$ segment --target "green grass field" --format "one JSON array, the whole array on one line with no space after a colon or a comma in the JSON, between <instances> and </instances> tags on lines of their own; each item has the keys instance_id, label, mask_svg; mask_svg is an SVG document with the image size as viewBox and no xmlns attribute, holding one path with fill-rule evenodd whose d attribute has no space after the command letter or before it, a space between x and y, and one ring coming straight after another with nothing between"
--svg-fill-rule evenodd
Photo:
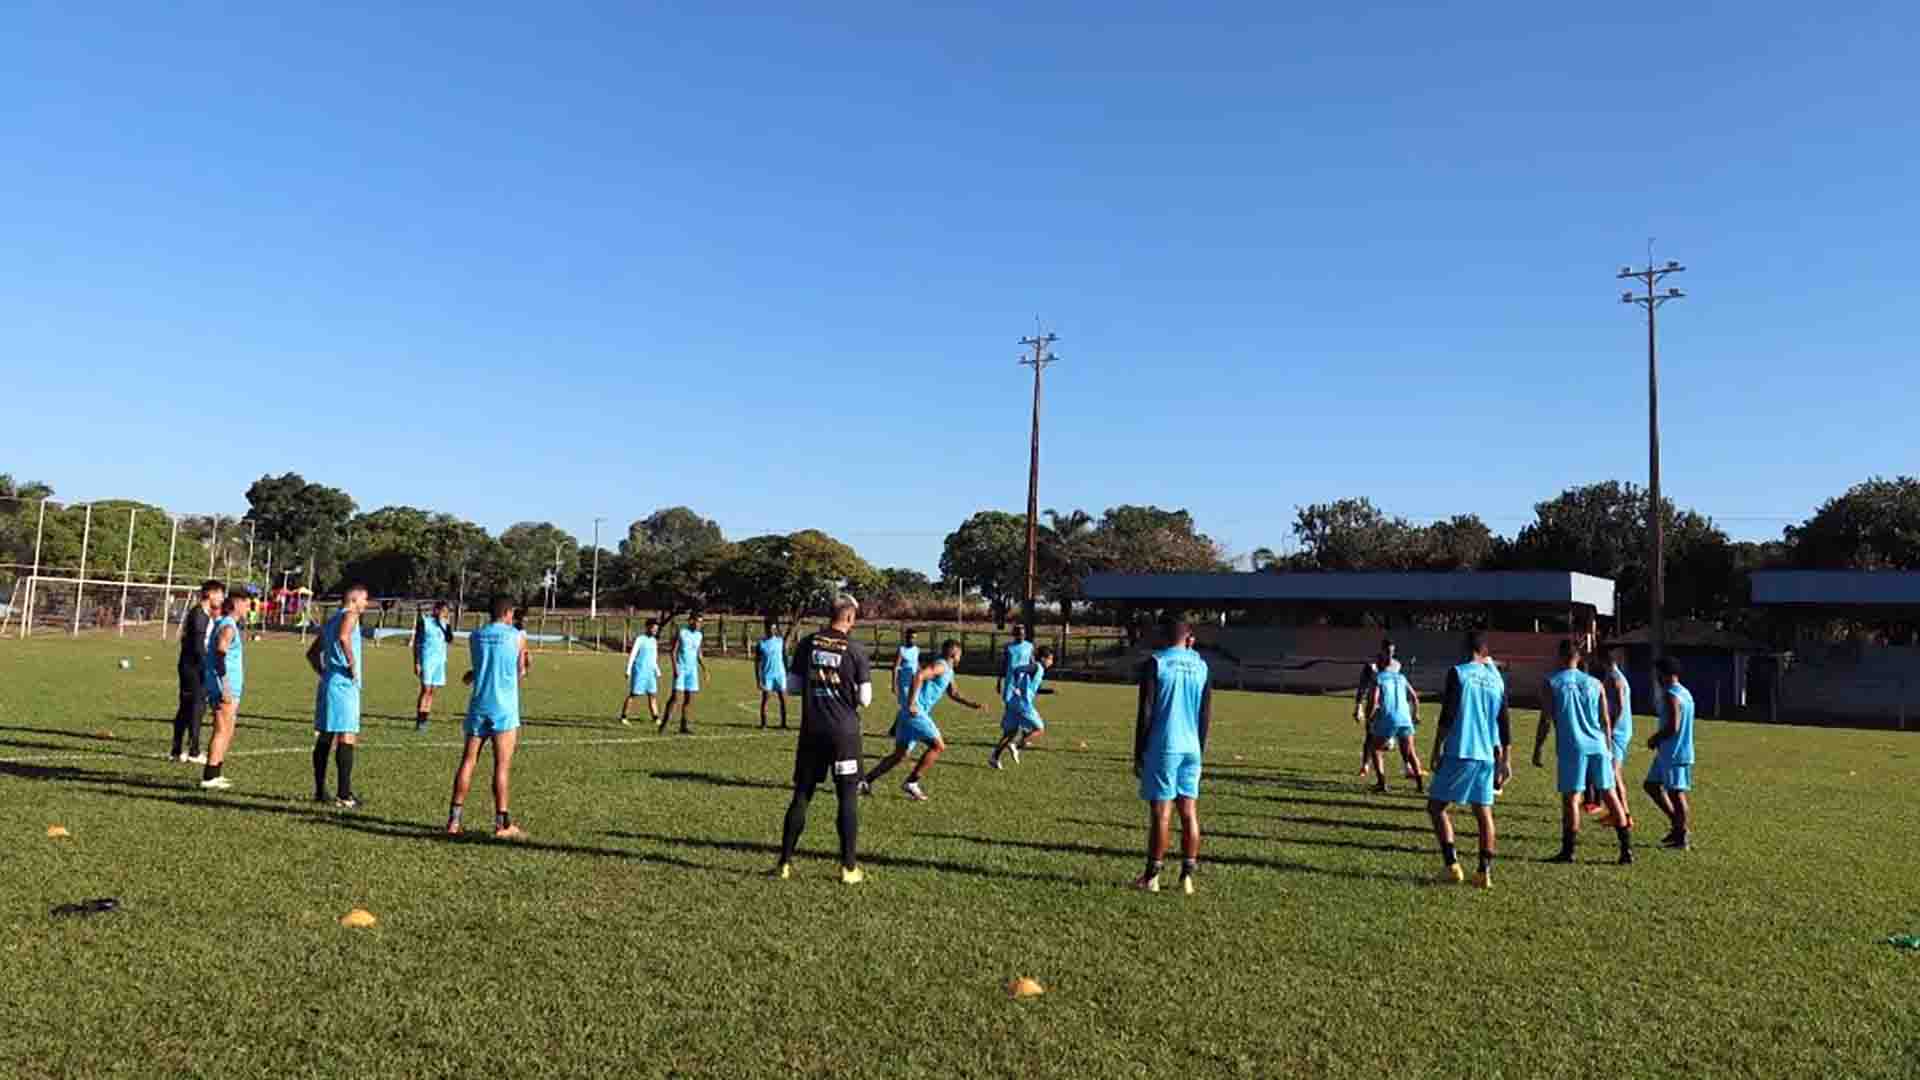
<instances>
[{"instance_id":1,"label":"green grass field","mask_svg":"<svg viewBox=\"0 0 1920 1080\"><path fill-rule=\"evenodd\" d=\"M864 1074L891 1076L1913 1076L1920 1072L1920 958L1881 943L1890 932L1920 930L1915 736L1704 724L1694 852L1653 851L1658 815L1641 799L1642 861L1616 868L1607 831L1589 831L1581 867L1542 866L1559 837L1550 771L1523 767L1500 805L1502 855L1493 892L1430 884L1438 865L1418 796L1365 794L1354 774L1356 731L1341 701L1221 693L1202 801L1207 843L1199 896L1133 894L1143 817L1129 772L1130 691L1065 683L1043 701L1050 740L1006 772L984 767L998 715L941 709L953 750L928 778L933 802L910 805L890 784L863 807L862 846L872 882L849 889L835 880L831 793L818 800L795 880L769 881L792 760L789 738L757 731L746 665L716 661L692 738L612 724L622 687L618 657L540 655L529 683L514 806L530 843L439 837L456 748L455 687L430 735L411 732L412 683L403 645L369 650L368 723L356 777L370 804L354 814L308 804L311 681L293 641L250 646L248 691L225 794L201 794L196 769L163 761L174 700L171 644L106 640L0 641L0 917L5 919L0 1070L9 1076L422 1077ZM50 919L54 904L119 896L123 910L91 919ZM1015 975L1038 978L1047 994L1015 1002L1003 987ZM377 913L377 928L350 931L336 920L356 905ZM484 824L491 800L477 783L468 819ZM1523 713L1516 733L1524 759L1535 716Z\"/></svg>"}]
</instances>

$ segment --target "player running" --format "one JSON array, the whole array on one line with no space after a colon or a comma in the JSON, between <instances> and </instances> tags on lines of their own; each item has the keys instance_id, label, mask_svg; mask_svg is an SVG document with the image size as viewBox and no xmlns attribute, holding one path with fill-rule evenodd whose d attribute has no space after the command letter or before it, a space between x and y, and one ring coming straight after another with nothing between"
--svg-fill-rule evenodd
<instances>
[{"instance_id":1,"label":"player running","mask_svg":"<svg viewBox=\"0 0 1920 1080\"><path fill-rule=\"evenodd\" d=\"M1368 758L1376 778L1375 793L1384 793L1387 789L1383 748L1392 745L1399 749L1408 777L1413 780L1416 791L1424 791L1423 775L1414 740L1419 704L1418 694L1392 657L1390 646L1380 653L1369 708L1372 717L1368 731Z\"/></svg>"},{"instance_id":2,"label":"player running","mask_svg":"<svg viewBox=\"0 0 1920 1080\"><path fill-rule=\"evenodd\" d=\"M1185 645L1191 629L1185 622L1173 622L1164 629L1163 646L1140 666L1133 762L1142 800L1148 802L1148 829L1145 873L1132 884L1137 891L1160 892L1160 874L1169 844L1171 811L1176 805L1181 819L1183 856L1179 882L1183 893L1193 894L1201 840L1197 809L1203 755L1210 725L1211 692L1208 666L1193 649Z\"/></svg>"},{"instance_id":3,"label":"player running","mask_svg":"<svg viewBox=\"0 0 1920 1080\"><path fill-rule=\"evenodd\" d=\"M244 636L240 625L251 608L252 596L237 592L225 597L220 608L221 614L209 627L207 654L203 668L204 693L209 706L213 711L213 729L200 787L209 790L225 790L233 785L223 774L224 760L235 732L238 710L244 686Z\"/></svg>"},{"instance_id":4,"label":"player running","mask_svg":"<svg viewBox=\"0 0 1920 1080\"><path fill-rule=\"evenodd\" d=\"M427 731L436 689L445 685L449 646L454 636L448 617L450 606L444 601L435 601L430 614L419 616L414 631L414 671L420 685L417 703L415 732Z\"/></svg>"},{"instance_id":5,"label":"player running","mask_svg":"<svg viewBox=\"0 0 1920 1080\"><path fill-rule=\"evenodd\" d=\"M1601 682L1581 670L1582 648L1572 639L1562 639L1558 651L1561 669L1547 679L1542 690L1542 708L1532 753L1533 766L1541 768L1543 743L1550 728L1553 732L1557 761L1557 790L1561 795L1563 824L1561 850L1548 862L1573 864L1581 822L1581 803L1585 790L1599 791L1619 825L1616 829L1620 865L1632 864L1631 834L1618 800L1612 769L1612 733Z\"/></svg>"},{"instance_id":6,"label":"player running","mask_svg":"<svg viewBox=\"0 0 1920 1080\"><path fill-rule=\"evenodd\" d=\"M1000 667L996 677L995 693L1004 699L1007 681L1014 671L1031 663L1034 647L1029 639L1030 631L1026 625L1017 623L1011 627L1012 638L1004 650Z\"/></svg>"},{"instance_id":7,"label":"player running","mask_svg":"<svg viewBox=\"0 0 1920 1080\"><path fill-rule=\"evenodd\" d=\"M642 635L637 636L627 659L626 672L629 686L620 710L619 720L622 725L629 725L628 710L634 697L645 695L650 719L659 724L660 717L656 701L659 679L658 654L658 619L649 618L645 622Z\"/></svg>"},{"instance_id":8,"label":"player running","mask_svg":"<svg viewBox=\"0 0 1920 1080\"><path fill-rule=\"evenodd\" d=\"M911 801L927 801L929 797L922 788L921 780L947 747L933 719L933 709L944 696L977 712L984 706L960 695L954 680L963 649L958 641L949 638L943 643L939 657L924 657L909 691L908 702L900 711L895 726L895 749L864 777L860 785L861 795L871 794L872 784L906 758L916 741L927 747L901 787Z\"/></svg>"},{"instance_id":9,"label":"player running","mask_svg":"<svg viewBox=\"0 0 1920 1080\"><path fill-rule=\"evenodd\" d=\"M204 667L213 619L217 618L225 599L226 591L223 583L207 579L200 588L198 602L189 607L181 624L177 667L179 698L173 725L170 760L179 763L207 764L208 759L201 749L202 718L208 706L208 694L204 679Z\"/></svg>"},{"instance_id":10,"label":"player running","mask_svg":"<svg viewBox=\"0 0 1920 1080\"><path fill-rule=\"evenodd\" d=\"M761 693L759 709L761 730L768 728L767 707L770 696L777 696L780 715L780 729L788 729L787 702L787 667L784 638L778 633L779 625L775 620L767 619L764 625L764 637L756 644L757 675Z\"/></svg>"},{"instance_id":11,"label":"player running","mask_svg":"<svg viewBox=\"0 0 1920 1080\"><path fill-rule=\"evenodd\" d=\"M360 617L368 604L368 589L356 583L346 591L341 608L326 621L305 656L317 676L314 729L316 734L312 755L315 802L328 802L325 784L328 755L331 750L337 767L338 786L334 805L346 809L359 809L363 802L353 794L352 775L361 715L361 693L364 682Z\"/></svg>"},{"instance_id":12,"label":"player running","mask_svg":"<svg viewBox=\"0 0 1920 1080\"><path fill-rule=\"evenodd\" d=\"M1028 664L1011 672L1006 680L1001 739L990 756L989 765L996 770L1002 769L1002 755L1010 754L1015 765L1020 763L1020 753L1044 734L1045 724L1037 710L1037 697L1048 670L1056 660L1052 646L1041 646Z\"/></svg>"},{"instance_id":13,"label":"player running","mask_svg":"<svg viewBox=\"0 0 1920 1080\"><path fill-rule=\"evenodd\" d=\"M690 616L687 626L676 632L672 653L673 677L672 692L658 722L658 731L664 735L671 719L676 700L681 706L680 734L691 734L690 725L694 698L700 689L705 669L702 647L704 636L702 631L703 619L700 614Z\"/></svg>"},{"instance_id":14,"label":"player running","mask_svg":"<svg viewBox=\"0 0 1920 1080\"><path fill-rule=\"evenodd\" d=\"M1511 776L1510 754L1511 732L1504 678L1491 661L1485 632L1475 631L1467 636L1469 659L1448 673L1442 710L1437 724L1428 811L1444 864L1442 881L1456 883L1465 879L1458 861L1454 830L1448 811L1452 803L1472 806L1478 824L1479 856L1474 885L1491 889L1491 870L1497 848L1493 804L1496 792Z\"/></svg>"},{"instance_id":15,"label":"player running","mask_svg":"<svg viewBox=\"0 0 1920 1080\"><path fill-rule=\"evenodd\" d=\"M1401 667L1396 657L1397 647L1390 638L1382 638L1378 658L1364 664L1355 690L1354 713L1355 723L1361 726L1363 738L1359 775L1364 779L1375 764L1371 748L1372 736L1368 722L1373 712L1374 690L1378 675L1383 671L1400 671Z\"/></svg>"},{"instance_id":16,"label":"player running","mask_svg":"<svg viewBox=\"0 0 1920 1080\"><path fill-rule=\"evenodd\" d=\"M1645 789L1656 805L1669 818L1671 829L1661 842L1662 847L1678 850L1689 850L1692 817L1690 808L1691 770L1695 761L1694 746L1695 703L1690 691L1680 682L1681 668L1672 657L1662 657L1655 664L1656 676L1660 686L1656 699L1656 710L1659 728L1648 742L1656 757L1645 780Z\"/></svg>"},{"instance_id":17,"label":"player running","mask_svg":"<svg viewBox=\"0 0 1920 1080\"><path fill-rule=\"evenodd\" d=\"M851 885L863 883L866 874L857 864L858 796L864 786L860 773L862 731L859 710L872 702L870 658L850 637L858 609L852 597L842 595L833 604L830 626L800 640L792 659L792 675L802 694L800 730L795 752L793 794L784 819L780 857L772 876L782 880L789 878L798 841L804 830L808 806L819 783L830 778L836 790L841 882Z\"/></svg>"},{"instance_id":18,"label":"player running","mask_svg":"<svg viewBox=\"0 0 1920 1080\"><path fill-rule=\"evenodd\" d=\"M531 664L524 635L513 626L515 604L503 594L490 600L490 624L469 636L471 667L463 679L472 689L463 728L465 739L461 759L455 773L445 833L459 836L463 830L463 808L483 745L492 741L494 762L492 785L495 812L493 837L505 840L523 839L526 833L511 821L509 806L511 767L520 724L519 687Z\"/></svg>"}]
</instances>

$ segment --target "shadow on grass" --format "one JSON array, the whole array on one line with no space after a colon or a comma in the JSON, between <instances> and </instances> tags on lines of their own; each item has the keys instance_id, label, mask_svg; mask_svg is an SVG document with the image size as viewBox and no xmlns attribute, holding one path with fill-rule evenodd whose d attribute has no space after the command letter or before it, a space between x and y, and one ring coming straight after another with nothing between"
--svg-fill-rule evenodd
<instances>
[{"instance_id":1,"label":"shadow on grass","mask_svg":"<svg viewBox=\"0 0 1920 1080\"><path fill-rule=\"evenodd\" d=\"M734 775L674 770L652 770L647 773L651 778L668 782L691 783L713 786L787 791L791 788L790 784Z\"/></svg>"},{"instance_id":2,"label":"shadow on grass","mask_svg":"<svg viewBox=\"0 0 1920 1080\"><path fill-rule=\"evenodd\" d=\"M1066 875L1040 871L1006 870L964 863L861 852L860 863L864 866L925 870L985 878L1102 887L1104 883ZM771 863L779 856L779 845L765 842L717 840L656 834L611 831L605 835L619 839L649 842L663 845L762 855ZM710 867L717 870L726 870L722 867ZM1129 856L1137 859L1138 852Z\"/></svg>"},{"instance_id":3,"label":"shadow on grass","mask_svg":"<svg viewBox=\"0 0 1920 1080\"><path fill-rule=\"evenodd\" d=\"M1073 842L1041 842L982 837L953 833L914 832L917 837L958 841L988 846L1023 848L1055 854L1071 854L1093 856L1137 863L1142 855L1142 848L1113 848ZM1362 880L1375 880L1399 883L1419 875L1336 870L1285 860L1238 855L1203 854L1203 863Z\"/></svg>"},{"instance_id":4,"label":"shadow on grass","mask_svg":"<svg viewBox=\"0 0 1920 1080\"><path fill-rule=\"evenodd\" d=\"M1227 839L1380 852L1385 853L1420 854L1428 851L1427 847L1343 840L1319 839L1299 836L1258 834L1229 831L1207 826L1207 815L1203 810L1202 817L1203 837L1208 840ZM1145 822L1125 824L1061 817L1060 822L1064 824L1112 829L1132 833L1144 833Z\"/></svg>"}]
</instances>

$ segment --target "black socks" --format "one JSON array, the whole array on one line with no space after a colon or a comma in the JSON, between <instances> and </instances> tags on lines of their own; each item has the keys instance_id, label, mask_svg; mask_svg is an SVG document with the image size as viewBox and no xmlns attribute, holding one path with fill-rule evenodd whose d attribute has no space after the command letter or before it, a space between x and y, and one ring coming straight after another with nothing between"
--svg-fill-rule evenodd
<instances>
[{"instance_id":1,"label":"black socks","mask_svg":"<svg viewBox=\"0 0 1920 1080\"><path fill-rule=\"evenodd\" d=\"M314 779L314 796L317 800L326 798L326 773L328 756L332 746L333 736L326 734L319 734L316 738L311 757Z\"/></svg>"},{"instance_id":2,"label":"black socks","mask_svg":"<svg viewBox=\"0 0 1920 1080\"><path fill-rule=\"evenodd\" d=\"M338 775L337 795L340 800L352 799L352 773L356 746L343 740L335 745L335 759Z\"/></svg>"},{"instance_id":3,"label":"black socks","mask_svg":"<svg viewBox=\"0 0 1920 1080\"><path fill-rule=\"evenodd\" d=\"M1486 874L1490 872L1495 855L1496 854L1492 851L1482 849L1478 855L1478 872L1482 874Z\"/></svg>"},{"instance_id":4,"label":"black socks","mask_svg":"<svg viewBox=\"0 0 1920 1080\"><path fill-rule=\"evenodd\" d=\"M1458 864L1457 847L1454 843L1441 843L1441 852L1443 859L1443 863L1448 866L1453 866Z\"/></svg>"}]
</instances>

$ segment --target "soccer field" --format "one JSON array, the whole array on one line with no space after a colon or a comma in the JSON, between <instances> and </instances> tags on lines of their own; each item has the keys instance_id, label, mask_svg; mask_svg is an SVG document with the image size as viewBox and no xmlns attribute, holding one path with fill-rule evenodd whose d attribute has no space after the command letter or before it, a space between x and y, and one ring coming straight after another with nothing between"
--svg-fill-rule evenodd
<instances>
[{"instance_id":1,"label":"soccer field","mask_svg":"<svg viewBox=\"0 0 1920 1080\"><path fill-rule=\"evenodd\" d=\"M429 735L412 733L412 678L404 646L370 649L359 813L309 804L311 677L293 640L249 645L247 694L224 793L202 794L196 768L164 762L175 690L171 642L0 641L0 884L6 929L0 1061L10 1076L658 1076L662 1075L1107 1076L1912 1076L1920 1072L1920 958L1882 943L1888 933L1920 931L1915 736L1702 724L1695 851L1656 850L1663 822L1635 790L1642 835L1637 866L1613 866L1611 831L1589 829L1580 867L1541 865L1559 842L1551 772L1526 765L1536 714L1516 714L1518 776L1500 801L1501 855L1492 892L1432 884L1438 864L1420 800L1403 782L1383 798L1362 790L1349 706L1337 700L1221 692L1201 800L1206 842L1198 896L1136 894L1143 817L1130 772L1131 690L1061 682L1042 702L1048 740L1004 773L985 767L999 714L940 707L952 750L928 777L929 803L905 802L893 776L863 808L861 846L871 882L842 887L834 870L831 791L817 799L794 880L770 881L791 766L790 736L758 732L747 664L715 660L691 738L612 723L624 685L618 657L540 654L529 678L513 808L529 843L440 837L465 691L451 686ZM122 910L93 918L50 919L55 904L117 896ZM1004 985L1018 975L1044 983L1043 997L1012 1001ZM354 906L376 913L376 928L345 929L336 920ZM477 778L468 820L486 823L492 800ZM991 696L990 680L963 678L968 696ZM1456 817L1470 864L1471 817Z\"/></svg>"}]
</instances>

